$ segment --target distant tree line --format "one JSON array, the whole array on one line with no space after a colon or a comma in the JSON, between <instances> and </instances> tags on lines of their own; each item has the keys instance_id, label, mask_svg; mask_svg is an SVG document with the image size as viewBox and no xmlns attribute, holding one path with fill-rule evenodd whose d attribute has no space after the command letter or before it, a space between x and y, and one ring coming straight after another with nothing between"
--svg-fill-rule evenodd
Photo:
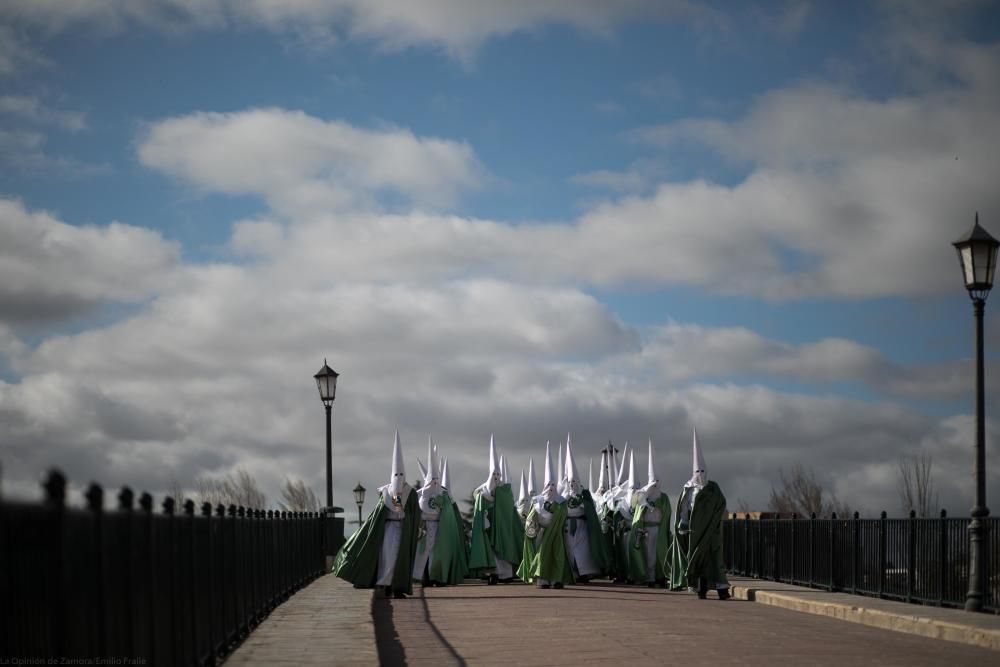
<instances>
[{"instance_id":1,"label":"distant tree line","mask_svg":"<svg viewBox=\"0 0 1000 667\"><path fill-rule=\"evenodd\" d=\"M265 493L261 490L255 477L244 468L240 467L228 474L221 477L200 477L195 480L193 493L185 490L177 480L173 480L167 492L179 504L190 498L200 505L207 502L214 506L221 504L225 506L232 505L264 509L269 504ZM314 492L300 479L286 478L277 506L278 510L299 512L304 511L319 511L320 505Z\"/></svg>"}]
</instances>

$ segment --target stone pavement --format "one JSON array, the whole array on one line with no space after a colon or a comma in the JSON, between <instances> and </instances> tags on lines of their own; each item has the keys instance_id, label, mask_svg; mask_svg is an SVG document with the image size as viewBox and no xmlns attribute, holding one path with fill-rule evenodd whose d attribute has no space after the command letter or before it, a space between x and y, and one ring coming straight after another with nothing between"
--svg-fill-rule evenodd
<instances>
[{"instance_id":1,"label":"stone pavement","mask_svg":"<svg viewBox=\"0 0 1000 667\"><path fill-rule=\"evenodd\" d=\"M226 663L245 665L286 664L371 665L577 665L641 661L646 664L711 665L907 665L997 665L999 652L961 643L896 632L762 603L768 595L795 598L795 591L777 589L773 582L733 579L735 590L746 597L751 589L756 600L698 600L695 595L599 582L546 591L522 584L490 586L472 581L457 587L415 589L415 594L406 600L386 599L370 590L359 590L332 576L325 576L301 591L272 613ZM835 604L832 594L800 588L804 600ZM1000 620L996 616L968 615L958 610L938 610L988 624ZM856 607L882 601L848 595ZM913 605L902 605L913 615Z\"/></svg>"},{"instance_id":2,"label":"stone pavement","mask_svg":"<svg viewBox=\"0 0 1000 667\"><path fill-rule=\"evenodd\" d=\"M745 600L750 600L787 609L821 615L880 628L988 648L1000 651L1000 615L980 613L969 613L959 609L917 605L875 598L802 587L782 583L731 576L734 597Z\"/></svg>"}]
</instances>

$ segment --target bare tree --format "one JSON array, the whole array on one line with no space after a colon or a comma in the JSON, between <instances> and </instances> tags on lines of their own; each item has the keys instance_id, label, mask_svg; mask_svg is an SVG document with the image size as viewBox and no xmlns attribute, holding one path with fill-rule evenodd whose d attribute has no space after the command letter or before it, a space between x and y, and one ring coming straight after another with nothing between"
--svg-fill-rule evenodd
<instances>
[{"instance_id":1,"label":"bare tree","mask_svg":"<svg viewBox=\"0 0 1000 667\"><path fill-rule=\"evenodd\" d=\"M237 468L234 472L221 478L199 478L196 482L199 503L210 502L213 506L218 504L243 506L249 508L262 508L266 506L266 496L259 488L255 479L245 468Z\"/></svg>"},{"instance_id":2,"label":"bare tree","mask_svg":"<svg viewBox=\"0 0 1000 667\"><path fill-rule=\"evenodd\" d=\"M808 516L814 513L818 516L825 516L836 512L839 517L850 514L850 508L844 503L840 502L832 492L827 492L817 479L813 470L804 468L801 463L795 463L787 477L783 469L779 469L780 485L777 489L772 485L768 507L768 511L784 513L795 513L801 516Z\"/></svg>"},{"instance_id":3,"label":"bare tree","mask_svg":"<svg viewBox=\"0 0 1000 667\"><path fill-rule=\"evenodd\" d=\"M188 496L185 492L179 481L176 477L171 477L165 494L174 500L176 508L181 508Z\"/></svg>"},{"instance_id":4,"label":"bare tree","mask_svg":"<svg viewBox=\"0 0 1000 667\"><path fill-rule=\"evenodd\" d=\"M303 480L300 479L293 482L290 478L286 478L284 487L282 489L282 496L283 500L278 503L279 507L285 511L302 512L313 512L319 510L319 503L312 489L306 486Z\"/></svg>"},{"instance_id":5,"label":"bare tree","mask_svg":"<svg viewBox=\"0 0 1000 667\"><path fill-rule=\"evenodd\" d=\"M915 511L917 516L923 518L935 516L938 511L938 496L934 488L932 477L932 457L926 451L913 456L901 458L898 462L898 485L900 497L904 514L908 515L911 511Z\"/></svg>"}]
</instances>

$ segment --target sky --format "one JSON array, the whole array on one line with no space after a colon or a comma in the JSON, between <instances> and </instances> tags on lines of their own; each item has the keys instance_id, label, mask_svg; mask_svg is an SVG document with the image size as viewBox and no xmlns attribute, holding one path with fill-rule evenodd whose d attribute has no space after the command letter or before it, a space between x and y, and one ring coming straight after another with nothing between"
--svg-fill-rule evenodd
<instances>
[{"instance_id":1,"label":"sky","mask_svg":"<svg viewBox=\"0 0 1000 667\"><path fill-rule=\"evenodd\" d=\"M39 497L39 481L51 466L64 470L77 492L90 482L160 492L245 468L274 503L285 479L301 479L325 497L325 416L312 377L326 361L341 374L333 414L334 503L354 510L350 491L358 481L371 490L387 482L397 427L411 480L431 436L449 462L452 492L461 498L486 478L490 434L514 476L570 434L581 475L606 443L638 445L636 468L643 477L649 439L662 486L678 489L691 474L691 433L696 427L710 477L720 483L732 509L763 509L780 472L802 463L842 502L864 514L899 513L898 464L909 456L930 455L941 506L960 516L973 505L973 317L952 243L978 220L1000 235L1000 7L990 2L726 2L664 1L274 0L8 0L0 6L0 479L4 496ZM987 304L987 499L999 489L1000 319Z\"/></svg>"}]
</instances>

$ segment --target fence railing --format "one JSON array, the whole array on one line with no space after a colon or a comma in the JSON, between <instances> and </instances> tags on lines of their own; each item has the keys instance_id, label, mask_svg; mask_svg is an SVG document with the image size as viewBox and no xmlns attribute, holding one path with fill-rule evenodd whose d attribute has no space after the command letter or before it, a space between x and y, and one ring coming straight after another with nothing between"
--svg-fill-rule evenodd
<instances>
[{"instance_id":1,"label":"fence railing","mask_svg":"<svg viewBox=\"0 0 1000 667\"><path fill-rule=\"evenodd\" d=\"M884 511L879 519L840 518L751 518L747 514L723 521L724 560L728 571L735 574L831 590L938 606L964 606L969 583L969 518L948 518L943 509L939 518L916 518L913 512L909 518L889 519ZM984 567L984 610L1000 614L1000 518L990 518L986 520L987 560Z\"/></svg>"},{"instance_id":2,"label":"fence railing","mask_svg":"<svg viewBox=\"0 0 1000 667\"><path fill-rule=\"evenodd\" d=\"M190 499L178 509L168 496L155 512L151 495L142 493L136 506L133 492L126 486L117 494L117 510L104 511L103 489L93 484L86 490L86 509L66 507L66 478L52 471L44 484L44 503L0 502L0 656L10 659L119 659L125 661L105 664L211 665L227 653L279 603L324 572L324 522L334 519L319 512L284 512L205 504L197 509Z\"/></svg>"}]
</instances>

